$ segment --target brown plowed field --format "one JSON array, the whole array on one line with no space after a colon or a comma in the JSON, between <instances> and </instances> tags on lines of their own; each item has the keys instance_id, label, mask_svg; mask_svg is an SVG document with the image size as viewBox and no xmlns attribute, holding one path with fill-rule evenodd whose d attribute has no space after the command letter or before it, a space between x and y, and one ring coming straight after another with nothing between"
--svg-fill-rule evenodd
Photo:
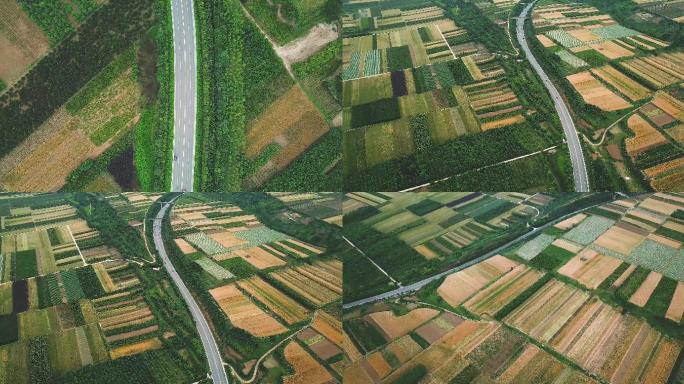
<instances>
[{"instance_id":1,"label":"brown plowed field","mask_svg":"<svg viewBox=\"0 0 684 384\"><path fill-rule=\"evenodd\" d=\"M585 286L590 289L595 289L622 264L622 261L608 256L602 255L590 249L587 249L573 258L557 271L559 273L572 278L576 280Z\"/></svg>"},{"instance_id":2,"label":"brown plowed field","mask_svg":"<svg viewBox=\"0 0 684 384\"><path fill-rule=\"evenodd\" d=\"M678 323L680 322L684 314L684 282L678 282L678 284L669 307L666 314L666 317Z\"/></svg>"},{"instance_id":3,"label":"brown plowed field","mask_svg":"<svg viewBox=\"0 0 684 384\"><path fill-rule=\"evenodd\" d=\"M647 277L643 282L636 292L630 297L629 302L630 302L640 307L642 307L646 304L659 283L663 276L659 273L651 271Z\"/></svg>"},{"instance_id":4,"label":"brown plowed field","mask_svg":"<svg viewBox=\"0 0 684 384\"><path fill-rule=\"evenodd\" d=\"M594 244L595 244L601 247L609 249L626 256L630 254L634 248L638 246L643 240L645 236L617 225L616 224L595 240Z\"/></svg>"},{"instance_id":5,"label":"brown plowed field","mask_svg":"<svg viewBox=\"0 0 684 384\"><path fill-rule=\"evenodd\" d=\"M197 252L197 250L183 238L178 238L174 240L176 244L179 248L184 254L189 254Z\"/></svg>"},{"instance_id":6,"label":"brown plowed field","mask_svg":"<svg viewBox=\"0 0 684 384\"><path fill-rule=\"evenodd\" d=\"M497 280L486 288L480 291L465 302L464 306L468 309L480 315L494 316L495 313L534 283L542 276L542 272L520 265Z\"/></svg>"},{"instance_id":7,"label":"brown plowed field","mask_svg":"<svg viewBox=\"0 0 684 384\"><path fill-rule=\"evenodd\" d=\"M627 120L628 128L634 132L635 137L626 138L626 144L627 152L632 156L636 155L663 144L667 143L667 139L640 115L634 114Z\"/></svg>"},{"instance_id":8,"label":"brown plowed field","mask_svg":"<svg viewBox=\"0 0 684 384\"><path fill-rule=\"evenodd\" d=\"M631 104L619 96L614 93L597 80L589 71L566 76L567 80L572 84L575 89L582 97L586 103L596 106L602 110L607 111L614 111L629 108Z\"/></svg>"},{"instance_id":9,"label":"brown plowed field","mask_svg":"<svg viewBox=\"0 0 684 384\"><path fill-rule=\"evenodd\" d=\"M386 336L388 341L392 340L407 334L420 325L440 314L438 310L426 308L419 308L413 310L406 314L401 316L396 316L393 312L389 311L375 312L365 317L380 330L382 334Z\"/></svg>"},{"instance_id":10,"label":"brown plowed field","mask_svg":"<svg viewBox=\"0 0 684 384\"><path fill-rule=\"evenodd\" d=\"M495 279L517 266L518 263L499 255L448 276L436 291L446 302L455 307L466 301L471 296Z\"/></svg>"},{"instance_id":11,"label":"brown plowed field","mask_svg":"<svg viewBox=\"0 0 684 384\"><path fill-rule=\"evenodd\" d=\"M320 384L333 383L334 379L326 369L295 341L288 343L284 350L284 354L285 358L292 367L294 371L293 375L283 376L283 384L298 384L302 383L313 384Z\"/></svg>"},{"instance_id":12,"label":"brown plowed field","mask_svg":"<svg viewBox=\"0 0 684 384\"><path fill-rule=\"evenodd\" d=\"M234 284L230 284L210 290L209 292L235 327L240 328L257 337L266 337L280 334L288 330L275 319L253 303L243 294L237 288Z\"/></svg>"}]
</instances>

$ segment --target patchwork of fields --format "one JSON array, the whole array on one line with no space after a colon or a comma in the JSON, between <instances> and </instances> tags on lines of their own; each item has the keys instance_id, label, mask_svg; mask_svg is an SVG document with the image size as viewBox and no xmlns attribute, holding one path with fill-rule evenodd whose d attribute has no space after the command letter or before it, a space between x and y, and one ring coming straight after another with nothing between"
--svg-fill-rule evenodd
<instances>
[{"instance_id":1,"label":"patchwork of fields","mask_svg":"<svg viewBox=\"0 0 684 384\"><path fill-rule=\"evenodd\" d=\"M445 176L434 170L432 152L437 147L446 147L470 136L469 141L475 142L480 138L483 146L496 146L480 134L489 131L526 126L533 111L521 95L520 87L513 84L511 73L506 68L512 59L489 48L474 34L454 20L459 11L457 7L445 10L428 1L408 2L386 0L364 6L360 3L344 2L342 68L343 90L344 170L352 190L364 190L367 183L377 183L370 189L379 190L384 185L393 182L386 190L412 186L410 182L420 184L420 180L430 181ZM539 137L520 139L521 147L542 149ZM489 4L505 14L516 2L497 2ZM416 169L417 175L402 175L400 168ZM390 179L387 183L377 179L376 170ZM458 150L445 151L451 158L461 156ZM537 132L524 131L531 136L536 136ZM491 16L495 18L500 14L497 10ZM494 160L484 159L479 165ZM472 168L464 166L464 172Z\"/></svg>"},{"instance_id":2,"label":"patchwork of fields","mask_svg":"<svg viewBox=\"0 0 684 384\"><path fill-rule=\"evenodd\" d=\"M0 328L0 383L51 382L69 375L89 375L102 364L112 364L131 369L130 380L148 380L147 371L164 367L155 380L183 382L197 377L197 352L182 340L194 337L182 324L190 322L189 314L182 309L171 310L165 306L179 304L179 299L163 277L156 275L152 280L148 272L126 259L112 243L109 228L93 229L81 208L90 209L88 215L99 215L100 206L80 207L72 203L68 195L18 196L6 195L0 202ZM112 200L120 199L118 206L121 211L135 211L134 203L126 204L127 199L136 200L134 195L111 195ZM170 345L182 353L184 357L170 349Z\"/></svg>"},{"instance_id":3,"label":"patchwork of fields","mask_svg":"<svg viewBox=\"0 0 684 384\"><path fill-rule=\"evenodd\" d=\"M190 195L177 202L171 213L171 224L177 254L191 265L211 301L204 304L222 326L221 335L233 335L225 340L231 351L225 358L235 367L239 367L244 377L251 375L254 361L273 347L281 359L268 355L263 366L255 369L269 377L281 377L284 383L298 383L305 380L323 384L340 377L342 367L349 362L340 322L335 315L342 296L342 263L336 254L327 252L324 247L306 242L268 227L253 213L243 210L238 204L199 195ZM277 198L290 208L283 213L285 220L311 226L321 225L312 218L331 219L341 215L339 195L330 193L273 193L273 199ZM292 370L291 374L284 374L282 361L287 361Z\"/></svg>"},{"instance_id":4,"label":"patchwork of fields","mask_svg":"<svg viewBox=\"0 0 684 384\"><path fill-rule=\"evenodd\" d=\"M578 111L577 116L593 135L594 142L609 125L613 125L604 144L595 149L594 164L604 164L612 180L611 189L642 189L651 188L657 191L678 191L684 177L684 170L681 165L684 152L681 137L684 102L681 85L684 80L684 52L667 41L660 40L641 32L623 26L609 15L592 6L584 4L551 2L535 7L533 22L537 38L546 52L553 52L562 62L553 65L565 79L571 102ZM593 109L582 108L582 102ZM631 182L632 178L640 179L637 183Z\"/></svg>"}]
</instances>

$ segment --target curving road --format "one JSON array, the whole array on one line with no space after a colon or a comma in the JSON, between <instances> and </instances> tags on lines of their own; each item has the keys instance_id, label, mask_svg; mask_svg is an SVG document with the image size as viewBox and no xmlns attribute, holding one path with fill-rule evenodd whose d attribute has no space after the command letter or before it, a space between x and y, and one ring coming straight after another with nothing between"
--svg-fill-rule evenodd
<instances>
[{"instance_id":1,"label":"curving road","mask_svg":"<svg viewBox=\"0 0 684 384\"><path fill-rule=\"evenodd\" d=\"M174 122L173 155L171 191L193 191L195 147L196 113L196 47L194 9L193 0L171 0L173 25L174 55Z\"/></svg>"},{"instance_id":2,"label":"curving road","mask_svg":"<svg viewBox=\"0 0 684 384\"><path fill-rule=\"evenodd\" d=\"M214 384L229 384L229 380L225 370L218 346L211 330L199 306L175 269L167 255L162 237L161 230L163 220L167 210L173 204L173 200L171 203L165 204L154 219L153 232L154 244L166 270L177 287L182 297L185 301L190 311L194 321L208 360L211 376Z\"/></svg>"},{"instance_id":3,"label":"curving road","mask_svg":"<svg viewBox=\"0 0 684 384\"><path fill-rule=\"evenodd\" d=\"M540 65L532 53L527 42L524 30L525 20L536 2L537 1L533 1L525 7L517 19L516 30L517 39L523 50L527 58L549 92L553 100L564 131L570 154L574 177L575 191L580 192L588 192L590 188L586 166L581 144L571 115L560 94Z\"/></svg>"},{"instance_id":4,"label":"curving road","mask_svg":"<svg viewBox=\"0 0 684 384\"><path fill-rule=\"evenodd\" d=\"M533 227L531 230L520 236L497 248L461 265L411 284L403 286L393 290L373 296L347 303L343 303L343 309L347 309L367 304L378 301L399 297L416 291L428 284L450 274L460 271L485 260L498 254L505 249L514 245L519 242L524 240L539 233L545 229L571 216L592 208L600 203L574 211L553 220L537 228Z\"/></svg>"}]
</instances>

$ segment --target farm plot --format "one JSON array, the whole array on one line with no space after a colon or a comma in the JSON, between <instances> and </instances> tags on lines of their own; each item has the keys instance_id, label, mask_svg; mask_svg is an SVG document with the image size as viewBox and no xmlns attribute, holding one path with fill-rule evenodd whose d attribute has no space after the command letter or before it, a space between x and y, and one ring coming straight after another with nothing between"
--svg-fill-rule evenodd
<instances>
[{"instance_id":1,"label":"farm plot","mask_svg":"<svg viewBox=\"0 0 684 384\"><path fill-rule=\"evenodd\" d=\"M676 280L681 280L684 276L684 272L679 269L683 263L679 259L681 250L672 247L646 238L638 247L636 247L625 260L633 264L639 265L667 276Z\"/></svg>"},{"instance_id":2,"label":"farm plot","mask_svg":"<svg viewBox=\"0 0 684 384\"><path fill-rule=\"evenodd\" d=\"M246 261L258 269L265 269L286 264L286 262L272 253L275 253L282 257L286 255L278 251L265 244L263 246L235 250L230 253L213 256L217 260L226 260L235 257L239 257Z\"/></svg>"},{"instance_id":3,"label":"farm plot","mask_svg":"<svg viewBox=\"0 0 684 384\"><path fill-rule=\"evenodd\" d=\"M228 317L232 325L246 331L252 335L258 337L267 337L277 335L286 332L287 328L252 302L233 284L229 284L224 286L210 290L209 292L219 305L223 311Z\"/></svg>"},{"instance_id":4,"label":"farm plot","mask_svg":"<svg viewBox=\"0 0 684 384\"><path fill-rule=\"evenodd\" d=\"M528 261L533 259L547 247L555 241L555 237L550 235L545 234L541 234L533 239L526 242L516 251L516 255Z\"/></svg>"},{"instance_id":5,"label":"farm plot","mask_svg":"<svg viewBox=\"0 0 684 384\"><path fill-rule=\"evenodd\" d=\"M595 298L591 298L561 330L554 337L550 343L558 352L563 354L584 368L603 377L611 382L624 383L633 382L638 377L648 377L650 382L665 383L667 377L674 366L675 357L682 348L682 342L672 340L661 335L645 322L628 315L623 315L617 310ZM667 357L667 353L674 354Z\"/></svg>"},{"instance_id":6,"label":"farm plot","mask_svg":"<svg viewBox=\"0 0 684 384\"><path fill-rule=\"evenodd\" d=\"M238 286L246 291L250 295L268 307L273 312L290 325L306 320L310 314L308 310L298 303L268 283L258 276L255 276L248 279L242 280L237 283Z\"/></svg>"},{"instance_id":7,"label":"farm plot","mask_svg":"<svg viewBox=\"0 0 684 384\"><path fill-rule=\"evenodd\" d=\"M609 64L601 67L592 69L591 72L596 76L610 85L617 89L620 93L628 98L632 101L636 101L641 100L649 96L650 92L649 90L621 72Z\"/></svg>"},{"instance_id":8,"label":"farm plot","mask_svg":"<svg viewBox=\"0 0 684 384\"><path fill-rule=\"evenodd\" d=\"M541 287L538 291L506 317L505 321L540 341L548 342L589 298L588 293L556 280L552 280Z\"/></svg>"},{"instance_id":9,"label":"farm plot","mask_svg":"<svg viewBox=\"0 0 684 384\"><path fill-rule=\"evenodd\" d=\"M221 280L230 279L234 277L234 275L224 268L216 263L212 260L208 258L203 257L196 260L195 261L203 270L216 279Z\"/></svg>"},{"instance_id":10,"label":"farm plot","mask_svg":"<svg viewBox=\"0 0 684 384\"><path fill-rule=\"evenodd\" d=\"M555 53L560 59L574 68L580 68L590 66L587 62L583 60L571 53L566 50L561 50Z\"/></svg>"},{"instance_id":11,"label":"farm plot","mask_svg":"<svg viewBox=\"0 0 684 384\"><path fill-rule=\"evenodd\" d=\"M558 270L559 273L574 279L583 285L590 289L595 289L617 269L623 263L619 260L599 253L591 249L586 249L574 257Z\"/></svg>"},{"instance_id":12,"label":"farm plot","mask_svg":"<svg viewBox=\"0 0 684 384\"><path fill-rule=\"evenodd\" d=\"M317 306L323 305L339 299L342 294L342 264L338 261L324 262L318 261L311 265L305 264L301 266L284 269L270 274L274 279L282 283L303 298Z\"/></svg>"},{"instance_id":13,"label":"farm plot","mask_svg":"<svg viewBox=\"0 0 684 384\"><path fill-rule=\"evenodd\" d=\"M27 69L33 63L45 54L49 48L48 40L40 29L27 15L16 1L3 1L0 5L0 32L0 49L3 59L0 63L0 80L7 85L12 85Z\"/></svg>"},{"instance_id":14,"label":"farm plot","mask_svg":"<svg viewBox=\"0 0 684 384\"><path fill-rule=\"evenodd\" d=\"M297 338L302 342L319 358L323 360L327 360L331 358L342 354L344 351L323 336L311 328L305 328L302 332L298 333Z\"/></svg>"},{"instance_id":15,"label":"farm plot","mask_svg":"<svg viewBox=\"0 0 684 384\"><path fill-rule=\"evenodd\" d=\"M626 223L618 222L595 240L594 243L596 245L624 255L629 255L635 247L639 245L648 233L641 229Z\"/></svg>"},{"instance_id":16,"label":"farm plot","mask_svg":"<svg viewBox=\"0 0 684 384\"><path fill-rule=\"evenodd\" d=\"M677 287L673 296L665 317L677 323L681 322L682 318L684 315L684 282L677 282Z\"/></svg>"},{"instance_id":17,"label":"farm plot","mask_svg":"<svg viewBox=\"0 0 684 384\"><path fill-rule=\"evenodd\" d=\"M614 111L629 108L631 104L613 92L601 83L589 72L583 72L567 76L566 78L587 103L595 106L605 111Z\"/></svg>"},{"instance_id":18,"label":"farm plot","mask_svg":"<svg viewBox=\"0 0 684 384\"><path fill-rule=\"evenodd\" d=\"M488 284L517 266L519 264L500 255L495 256L475 265L458 272L449 275L437 289L437 293L450 305L456 307L463 303L471 296Z\"/></svg>"},{"instance_id":19,"label":"farm plot","mask_svg":"<svg viewBox=\"0 0 684 384\"><path fill-rule=\"evenodd\" d=\"M601 216L591 215L583 220L575 227L562 236L565 239L579 244L586 245L590 244L610 228L612 227L615 222L614 221Z\"/></svg>"},{"instance_id":20,"label":"farm plot","mask_svg":"<svg viewBox=\"0 0 684 384\"><path fill-rule=\"evenodd\" d=\"M208 255L215 255L221 253L226 253L230 250L219 243L212 239L206 234L203 232L197 232L185 236L185 239L192 244L193 244L203 252Z\"/></svg>"},{"instance_id":21,"label":"farm plot","mask_svg":"<svg viewBox=\"0 0 684 384\"><path fill-rule=\"evenodd\" d=\"M501 309L521 293L538 281L544 273L520 264L519 266L505 274L493 283L477 293L462 305L469 310L481 316L493 317Z\"/></svg>"},{"instance_id":22,"label":"farm plot","mask_svg":"<svg viewBox=\"0 0 684 384\"><path fill-rule=\"evenodd\" d=\"M664 53L653 56L646 56L618 63L621 67L633 75L642 80L654 88L660 89L678 82L684 80L684 53L679 52L675 53Z\"/></svg>"},{"instance_id":23,"label":"farm plot","mask_svg":"<svg viewBox=\"0 0 684 384\"><path fill-rule=\"evenodd\" d=\"M524 119L523 114L524 110L517 96L508 83L501 78L493 82L491 81L486 81L469 85L463 87L467 95L470 105L480 122L480 127L482 131L499 128L522 122Z\"/></svg>"},{"instance_id":24,"label":"farm plot","mask_svg":"<svg viewBox=\"0 0 684 384\"><path fill-rule=\"evenodd\" d=\"M398 316L390 311L375 312L366 316L367 321L373 325L382 334L386 341L391 341L407 334L422 324L440 314L438 310L427 308L419 308L410 311L406 314Z\"/></svg>"},{"instance_id":25,"label":"farm plot","mask_svg":"<svg viewBox=\"0 0 684 384\"><path fill-rule=\"evenodd\" d=\"M316 384L323 384L333 382L333 378L331 374L299 344L291 340L284 349L284 356L288 363L292 366L294 373L283 377L283 384L307 383Z\"/></svg>"}]
</instances>

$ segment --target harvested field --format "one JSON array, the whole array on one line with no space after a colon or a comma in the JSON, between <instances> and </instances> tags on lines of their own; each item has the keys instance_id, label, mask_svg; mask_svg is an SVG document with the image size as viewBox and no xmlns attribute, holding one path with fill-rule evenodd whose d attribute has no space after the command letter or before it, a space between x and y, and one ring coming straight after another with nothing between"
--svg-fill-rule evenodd
<instances>
[{"instance_id":1,"label":"harvested field","mask_svg":"<svg viewBox=\"0 0 684 384\"><path fill-rule=\"evenodd\" d=\"M621 58L634 56L634 52L612 41L605 41L600 43L592 44L589 46L610 60L613 60Z\"/></svg>"},{"instance_id":2,"label":"harvested field","mask_svg":"<svg viewBox=\"0 0 684 384\"><path fill-rule=\"evenodd\" d=\"M542 34L541 34L536 35L536 36L542 45L546 48L553 47L557 45L551 39L546 36Z\"/></svg>"},{"instance_id":3,"label":"harvested field","mask_svg":"<svg viewBox=\"0 0 684 384\"><path fill-rule=\"evenodd\" d=\"M477 293L464 303L464 307L481 316L487 316L492 317L502 308L521 293L532 285L541 277L543 273L523 265L519 266L507 273L485 289Z\"/></svg>"},{"instance_id":4,"label":"harvested field","mask_svg":"<svg viewBox=\"0 0 684 384\"><path fill-rule=\"evenodd\" d=\"M232 254L240 257L258 269L264 269L276 266L285 265L285 261L273 255L260 247L252 247L249 248L234 250Z\"/></svg>"},{"instance_id":5,"label":"harvested field","mask_svg":"<svg viewBox=\"0 0 684 384\"><path fill-rule=\"evenodd\" d=\"M437 290L438 295L452 306L457 307L478 291L495 279L514 268L519 264L499 255L498 255L473 266L452 274L447 277Z\"/></svg>"},{"instance_id":6,"label":"harvested field","mask_svg":"<svg viewBox=\"0 0 684 384\"><path fill-rule=\"evenodd\" d=\"M251 186L259 186L271 176L289 164L319 138L329 130L328 126L322 115L300 88L299 85L295 85L272 104L258 117L252 121L247 129L246 136L247 147L245 153L249 159L253 159L265 150L267 146L273 144L280 147L278 153L245 182Z\"/></svg>"},{"instance_id":7,"label":"harvested field","mask_svg":"<svg viewBox=\"0 0 684 384\"><path fill-rule=\"evenodd\" d=\"M590 289L595 289L621 265L622 261L611 257L603 255L591 249L586 249L572 259L557 271L559 273L572 278L576 280L585 286Z\"/></svg>"},{"instance_id":8,"label":"harvested field","mask_svg":"<svg viewBox=\"0 0 684 384\"><path fill-rule=\"evenodd\" d=\"M402 364L408 361L422 350L421 346L416 343L411 337L410 335L405 335L395 340L386 347L387 350L393 353Z\"/></svg>"},{"instance_id":9,"label":"harvested field","mask_svg":"<svg viewBox=\"0 0 684 384\"><path fill-rule=\"evenodd\" d=\"M288 343L284 350L284 355L287 361L292 367L294 371L293 375L283 376L283 384L295 384L299 383L316 384L323 384L333 382L333 378L327 370L297 343L293 341Z\"/></svg>"},{"instance_id":10,"label":"harvested field","mask_svg":"<svg viewBox=\"0 0 684 384\"><path fill-rule=\"evenodd\" d=\"M240 328L257 337L266 337L280 334L288 331L284 326L252 302L233 284L229 284L221 287L210 290L209 292L235 327Z\"/></svg>"},{"instance_id":11,"label":"harvested field","mask_svg":"<svg viewBox=\"0 0 684 384\"><path fill-rule=\"evenodd\" d=\"M614 225L594 241L594 244L599 246L619 253L623 255L628 255L642 242L645 237L643 234L639 233L639 227L633 230L627 229L632 226L623 222L622 226Z\"/></svg>"},{"instance_id":12,"label":"harvested field","mask_svg":"<svg viewBox=\"0 0 684 384\"><path fill-rule=\"evenodd\" d=\"M560 238L555 240L555 241L551 244L555 246L573 253L577 253L582 250L582 246L566 240L564 239Z\"/></svg>"},{"instance_id":13,"label":"harvested field","mask_svg":"<svg viewBox=\"0 0 684 384\"><path fill-rule=\"evenodd\" d=\"M365 316L383 335L389 341L396 339L407 334L420 325L426 322L439 314L438 310L426 308L415 309L404 315L400 316L396 316L393 312L389 311L376 312Z\"/></svg>"},{"instance_id":14,"label":"harvested field","mask_svg":"<svg viewBox=\"0 0 684 384\"><path fill-rule=\"evenodd\" d=\"M669 307L666 314L666 318L670 319L677 323L681 322L682 318L684 314L684 282L679 281L678 284Z\"/></svg>"},{"instance_id":15,"label":"harvested field","mask_svg":"<svg viewBox=\"0 0 684 384\"><path fill-rule=\"evenodd\" d=\"M548 342L589 298L588 293L556 280L551 280L511 313L507 316L505 321L538 340Z\"/></svg>"},{"instance_id":16,"label":"harvested field","mask_svg":"<svg viewBox=\"0 0 684 384\"><path fill-rule=\"evenodd\" d=\"M636 101L641 100L649 96L650 92L648 89L641 85L610 65L606 65L599 68L595 68L591 70L592 73L612 86L632 101Z\"/></svg>"},{"instance_id":17,"label":"harvested field","mask_svg":"<svg viewBox=\"0 0 684 384\"><path fill-rule=\"evenodd\" d=\"M581 213L579 213L554 225L554 227L563 230L567 230L572 228L584 220L587 216L587 214Z\"/></svg>"},{"instance_id":18,"label":"harvested field","mask_svg":"<svg viewBox=\"0 0 684 384\"><path fill-rule=\"evenodd\" d=\"M232 232L225 230L220 231L207 233L209 237L223 246L227 248L230 248L241 245L248 242L236 236Z\"/></svg>"},{"instance_id":19,"label":"harvested field","mask_svg":"<svg viewBox=\"0 0 684 384\"><path fill-rule=\"evenodd\" d=\"M308 310L286 295L279 290L268 283L258 276L255 276L248 279L242 280L237 283L239 287L245 290L253 297L261 302L286 322L291 325L306 320L310 314Z\"/></svg>"},{"instance_id":20,"label":"harvested field","mask_svg":"<svg viewBox=\"0 0 684 384\"><path fill-rule=\"evenodd\" d=\"M271 274L274 279L279 281L299 295L308 301L318 306L326 304L336 300L340 298L342 294L342 266L340 262L317 262L312 265L305 264L301 266L278 271Z\"/></svg>"},{"instance_id":21,"label":"harvested field","mask_svg":"<svg viewBox=\"0 0 684 384\"><path fill-rule=\"evenodd\" d=\"M662 278L662 275L659 273L651 271L641 285L631 297L628 301L640 307L642 307L646 304Z\"/></svg>"},{"instance_id":22,"label":"harvested field","mask_svg":"<svg viewBox=\"0 0 684 384\"><path fill-rule=\"evenodd\" d=\"M655 106L669 115L682 122L684 122L684 102L677 99L672 96L666 92L658 91L652 102Z\"/></svg>"},{"instance_id":23,"label":"harvested field","mask_svg":"<svg viewBox=\"0 0 684 384\"><path fill-rule=\"evenodd\" d=\"M651 124L638 114L633 114L627 121L628 127L634 132L635 137L626 138L626 146L628 153L632 156L636 155L663 144L667 143L667 139L656 129Z\"/></svg>"},{"instance_id":24,"label":"harvested field","mask_svg":"<svg viewBox=\"0 0 684 384\"><path fill-rule=\"evenodd\" d=\"M198 252L195 248L184 239L180 238L176 238L178 239L174 239L175 243L184 254L190 254Z\"/></svg>"},{"instance_id":25,"label":"harvested field","mask_svg":"<svg viewBox=\"0 0 684 384\"><path fill-rule=\"evenodd\" d=\"M23 75L28 68L49 50L49 42L41 30L28 16L16 1L1 1L0 6L0 48L0 57L4 58L0 62L0 80L10 86Z\"/></svg>"},{"instance_id":26,"label":"harvested field","mask_svg":"<svg viewBox=\"0 0 684 384\"><path fill-rule=\"evenodd\" d=\"M612 287L617 288L621 286L629 277L636 269L639 266L632 264L616 279L614 283L613 281Z\"/></svg>"},{"instance_id":27,"label":"harvested field","mask_svg":"<svg viewBox=\"0 0 684 384\"><path fill-rule=\"evenodd\" d=\"M684 167L684 157L680 157L673 160L662 163L652 167L648 168L643 171L646 176L650 178L654 178L664 173L678 169Z\"/></svg>"},{"instance_id":28,"label":"harvested field","mask_svg":"<svg viewBox=\"0 0 684 384\"><path fill-rule=\"evenodd\" d=\"M614 111L629 108L631 104L619 96L614 93L597 80L590 72L581 72L566 77L577 91L587 103L595 106L605 111Z\"/></svg>"},{"instance_id":29,"label":"harvested field","mask_svg":"<svg viewBox=\"0 0 684 384\"><path fill-rule=\"evenodd\" d=\"M110 355L113 360L123 357L132 355L136 354L150 350L162 348L162 342L157 338L152 338L132 344L127 345L115 348L110 351Z\"/></svg>"}]
</instances>

